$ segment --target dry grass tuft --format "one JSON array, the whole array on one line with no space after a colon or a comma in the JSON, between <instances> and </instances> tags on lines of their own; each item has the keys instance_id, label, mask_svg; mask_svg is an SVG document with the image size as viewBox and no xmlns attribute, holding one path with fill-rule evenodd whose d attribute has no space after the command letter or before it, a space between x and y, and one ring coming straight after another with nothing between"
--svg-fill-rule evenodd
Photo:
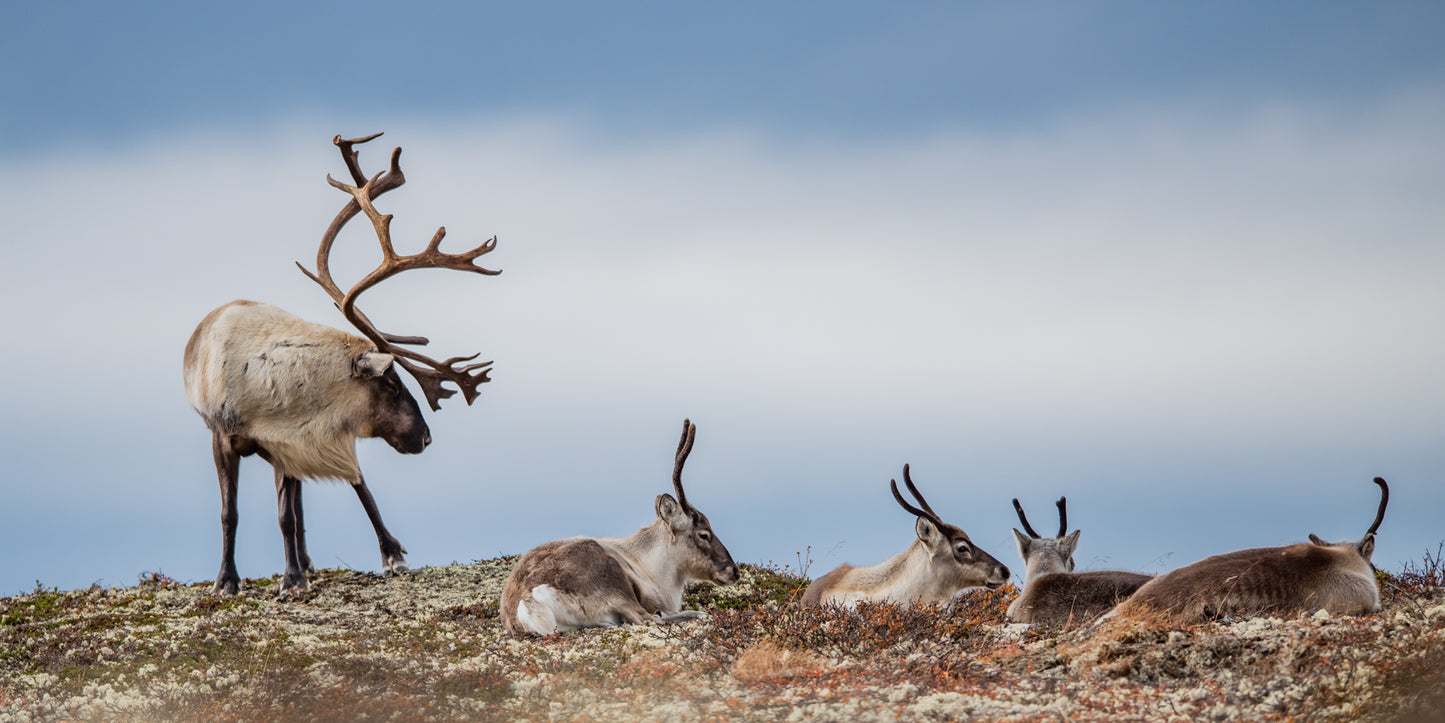
<instances>
[{"instance_id":1,"label":"dry grass tuft","mask_svg":"<svg viewBox=\"0 0 1445 723\"><path fill-rule=\"evenodd\" d=\"M810 651L790 650L766 641L749 646L739 654L730 671L731 677L740 682L747 683L767 678L789 678L820 671L832 665L827 659Z\"/></svg>"}]
</instances>

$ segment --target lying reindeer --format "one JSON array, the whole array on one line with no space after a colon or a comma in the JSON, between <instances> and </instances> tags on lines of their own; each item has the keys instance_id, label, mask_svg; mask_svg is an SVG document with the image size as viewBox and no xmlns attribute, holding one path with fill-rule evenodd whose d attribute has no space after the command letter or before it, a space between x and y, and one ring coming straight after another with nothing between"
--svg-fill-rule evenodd
<instances>
[{"instance_id":1,"label":"lying reindeer","mask_svg":"<svg viewBox=\"0 0 1445 723\"><path fill-rule=\"evenodd\" d=\"M654 500L657 521L626 538L574 538L545 543L524 554L505 582L500 605L504 625L513 635L547 635L591 627L611 627L624 623L684 620L702 616L695 611L681 612L683 591L687 583L701 580L727 585L738 581L738 569L725 546L713 532L707 517L687 502L680 475L694 442L696 427L685 419L672 479L677 498L662 493Z\"/></svg>"},{"instance_id":2,"label":"lying reindeer","mask_svg":"<svg viewBox=\"0 0 1445 723\"><path fill-rule=\"evenodd\" d=\"M1361 540L1329 544L1311 533L1309 543L1243 550L1207 558L1153 578L1116 609L1112 617L1149 619L1161 617L1174 624L1196 623L1231 616L1285 616L1322 609L1337 614L1357 614L1379 611L1380 597L1374 567L1371 560L1375 545L1375 534L1383 520L1389 498L1388 484L1379 476L1373 480L1382 490L1376 518Z\"/></svg>"},{"instance_id":3,"label":"lying reindeer","mask_svg":"<svg viewBox=\"0 0 1445 723\"><path fill-rule=\"evenodd\" d=\"M380 134L354 140L335 139L356 186L326 179L352 198L327 227L318 250L316 275L301 269L330 295L344 316L365 338L303 320L267 303L235 300L207 314L186 345L183 367L187 399L213 434L213 453L220 483L222 514L222 563L212 592L234 596L241 582L234 562L239 458L256 454L274 467L279 519L285 554L285 573L278 587L281 597L307 589L306 573L315 571L306 549L301 494L302 479L338 479L351 483L377 534L384 569L388 572L406 571L405 549L387 530L359 469L355 451L356 438L381 437L402 454L420 454L432 440L417 401L398 378L397 365L408 371L421 386L433 411L456 391L442 387L444 381L457 385L469 405L478 396L477 385L487 382L490 362L459 366L477 355L439 362L398 345L426 345L426 338L395 336L378 331L356 305L357 296L378 282L411 268L446 268L490 275L500 273L474 264L476 258L494 249L495 238L467 252L452 255L437 250L446 230L439 229L424 252L405 256L394 253L390 237L390 215L381 215L372 204L374 198L405 183L399 164L400 147L393 151L389 170L368 180L360 169L353 146L373 139ZM379 238L384 258L380 266L344 294L331 278L328 254L342 226L364 210Z\"/></svg>"},{"instance_id":4,"label":"lying reindeer","mask_svg":"<svg viewBox=\"0 0 1445 723\"><path fill-rule=\"evenodd\" d=\"M1059 512L1060 524L1058 535L1053 538L1043 538L1030 525L1018 499L1013 500L1014 507L1026 533L1013 529L1019 553L1026 565L1023 591L1008 608L1007 617L1010 622L1053 625L1087 621L1105 613L1153 578L1149 575L1123 571L1096 571L1074 572L1075 564L1073 558L1082 531L1067 532L1066 498L1061 497L1056 504Z\"/></svg>"},{"instance_id":5,"label":"lying reindeer","mask_svg":"<svg viewBox=\"0 0 1445 723\"><path fill-rule=\"evenodd\" d=\"M983 586L994 589L1008 581L1009 570L985 551L975 546L963 529L942 522L911 481L909 466L904 466L905 484L922 509L911 506L900 494L895 480L890 480L893 496L900 506L917 517L915 528L917 538L907 550L875 566L857 568L844 564L812 582L801 599L802 604L852 605L860 601L890 601L901 604L946 602L964 588Z\"/></svg>"}]
</instances>

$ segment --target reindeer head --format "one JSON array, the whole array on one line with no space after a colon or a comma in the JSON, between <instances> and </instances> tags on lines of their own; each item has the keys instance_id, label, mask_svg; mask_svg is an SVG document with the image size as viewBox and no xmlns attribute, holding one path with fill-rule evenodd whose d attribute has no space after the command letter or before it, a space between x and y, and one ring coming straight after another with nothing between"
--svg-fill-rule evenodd
<instances>
[{"instance_id":1,"label":"reindeer head","mask_svg":"<svg viewBox=\"0 0 1445 723\"><path fill-rule=\"evenodd\" d=\"M668 494L658 495L655 504L656 513L670 534L678 570L686 579L724 584L736 583L738 579L738 569L726 548L713 531L707 517L687 502L681 480L681 472L693 445L697 428L689 420L684 420L682 436L676 453L673 482L676 498Z\"/></svg>"},{"instance_id":2,"label":"reindeer head","mask_svg":"<svg viewBox=\"0 0 1445 723\"><path fill-rule=\"evenodd\" d=\"M1081 531L1077 530L1067 536L1066 498L1062 497L1055 503L1059 511L1060 525L1058 535L1053 538L1044 538L1031 527L1018 499L1013 499L1013 505L1026 533L1013 528L1018 551L1026 566L1025 579L1030 580L1040 575L1067 572L1075 570L1073 555L1076 550Z\"/></svg>"},{"instance_id":3,"label":"reindeer head","mask_svg":"<svg viewBox=\"0 0 1445 723\"><path fill-rule=\"evenodd\" d=\"M1382 522L1389 500L1389 489L1386 481L1379 477L1375 477L1373 482L1381 488L1381 498L1377 511L1377 516L1363 538L1358 541L1349 541L1338 543L1328 543L1311 532L1309 538L1310 542L1318 546L1328 547L1347 548L1353 549L1367 563L1373 568L1372 557L1375 546L1375 534Z\"/></svg>"},{"instance_id":4,"label":"reindeer head","mask_svg":"<svg viewBox=\"0 0 1445 723\"><path fill-rule=\"evenodd\" d=\"M900 494L895 480L890 480L891 489L896 501L906 510L918 517L915 527L918 540L930 554L932 562L932 573L940 587L959 590L969 587L985 586L994 590L1008 581L1009 570L988 553L974 545L966 532L955 526L942 522L917 489L911 479L909 465L904 466L905 485L922 508L913 507Z\"/></svg>"},{"instance_id":5,"label":"reindeer head","mask_svg":"<svg viewBox=\"0 0 1445 723\"><path fill-rule=\"evenodd\" d=\"M392 355L375 352L364 352L356 356L352 366L352 377L365 388L369 398L369 413L363 420L364 429L358 429L359 437L381 437L397 451L404 454L419 454L431 443L429 430L416 399L402 383L395 369Z\"/></svg>"}]
</instances>

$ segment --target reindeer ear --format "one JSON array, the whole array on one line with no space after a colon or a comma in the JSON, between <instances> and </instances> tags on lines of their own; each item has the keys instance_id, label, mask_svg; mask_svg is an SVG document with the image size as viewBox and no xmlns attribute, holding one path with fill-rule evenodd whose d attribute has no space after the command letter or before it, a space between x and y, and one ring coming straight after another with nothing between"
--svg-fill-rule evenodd
<instances>
[{"instance_id":1,"label":"reindeer ear","mask_svg":"<svg viewBox=\"0 0 1445 723\"><path fill-rule=\"evenodd\" d=\"M1081 533L1081 530L1077 529L1062 539L1057 549L1064 558L1070 558L1076 550Z\"/></svg>"},{"instance_id":2,"label":"reindeer ear","mask_svg":"<svg viewBox=\"0 0 1445 723\"><path fill-rule=\"evenodd\" d=\"M1330 543L1327 542L1312 533L1307 536L1311 543L1317 546L1323 546L1327 547Z\"/></svg>"},{"instance_id":3,"label":"reindeer ear","mask_svg":"<svg viewBox=\"0 0 1445 723\"><path fill-rule=\"evenodd\" d=\"M1356 549L1365 561L1370 562L1375 548L1375 535L1372 533L1366 535L1363 539L1356 544Z\"/></svg>"},{"instance_id":4,"label":"reindeer ear","mask_svg":"<svg viewBox=\"0 0 1445 723\"><path fill-rule=\"evenodd\" d=\"M352 369L352 376L359 379L373 378L382 376L394 361L394 355L375 352L365 352L357 355L353 360Z\"/></svg>"},{"instance_id":5,"label":"reindeer ear","mask_svg":"<svg viewBox=\"0 0 1445 723\"><path fill-rule=\"evenodd\" d=\"M691 525L691 518L677 501L669 494L663 493L656 498L655 507L658 518L667 523L674 532L681 532Z\"/></svg>"},{"instance_id":6,"label":"reindeer ear","mask_svg":"<svg viewBox=\"0 0 1445 723\"><path fill-rule=\"evenodd\" d=\"M1018 552L1021 558L1027 562L1033 539L1016 529L1011 530L1014 535Z\"/></svg>"},{"instance_id":7,"label":"reindeer ear","mask_svg":"<svg viewBox=\"0 0 1445 723\"><path fill-rule=\"evenodd\" d=\"M933 524L924 518L918 517L915 527L915 530L919 540L922 541L930 552L935 551L941 546L946 546L947 541L942 539L942 535Z\"/></svg>"}]
</instances>

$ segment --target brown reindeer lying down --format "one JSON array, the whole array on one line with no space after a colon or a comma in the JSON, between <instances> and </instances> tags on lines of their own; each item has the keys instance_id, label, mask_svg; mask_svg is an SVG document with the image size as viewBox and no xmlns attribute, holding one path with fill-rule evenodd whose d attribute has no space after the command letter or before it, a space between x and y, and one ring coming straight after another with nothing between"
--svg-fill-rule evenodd
<instances>
[{"instance_id":1,"label":"brown reindeer lying down","mask_svg":"<svg viewBox=\"0 0 1445 723\"><path fill-rule=\"evenodd\" d=\"M1338 614L1361 614L1380 610L1380 597L1372 559L1376 533L1384 517L1390 491L1382 477L1373 479L1382 491L1376 518L1360 541L1327 543L1311 533L1310 542L1277 547L1249 549L1213 556L1164 574L1147 583L1115 610L1114 618L1162 619L1175 624L1195 623L1233 616L1285 616L1320 610Z\"/></svg>"},{"instance_id":2,"label":"brown reindeer lying down","mask_svg":"<svg viewBox=\"0 0 1445 723\"><path fill-rule=\"evenodd\" d=\"M1018 598L1008 607L1007 617L1010 622L1053 625L1089 621L1107 612L1153 578L1148 574L1114 570L1074 572L1074 557L1081 530L1067 534L1066 499L1061 497L1056 504L1059 510L1060 526L1058 536L1044 539L1030 525L1018 500L1014 499L1013 504L1027 535L1017 529L1013 530L1020 555L1026 564L1024 587Z\"/></svg>"},{"instance_id":3,"label":"brown reindeer lying down","mask_svg":"<svg viewBox=\"0 0 1445 723\"><path fill-rule=\"evenodd\" d=\"M677 498L664 493L655 499L656 521L626 538L574 538L544 543L525 554L507 578L499 604L504 627L514 635L549 635L590 627L611 627L621 624L653 621L674 622L703 615L697 611L681 611L684 589L688 582L704 581L730 585L739 581L738 569L725 546L715 534L707 517L688 502L681 481L681 472L695 440L696 426L685 420L676 456L672 482Z\"/></svg>"}]
</instances>

